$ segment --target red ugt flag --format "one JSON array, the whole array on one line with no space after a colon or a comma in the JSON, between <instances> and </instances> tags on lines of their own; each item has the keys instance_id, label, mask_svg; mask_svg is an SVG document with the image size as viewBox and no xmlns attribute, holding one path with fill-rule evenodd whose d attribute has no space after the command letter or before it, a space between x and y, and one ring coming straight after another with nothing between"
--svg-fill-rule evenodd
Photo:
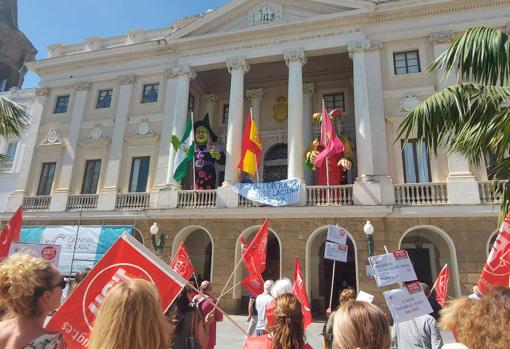
<instances>
[{"instance_id":1,"label":"red ugt flag","mask_svg":"<svg viewBox=\"0 0 510 349\"><path fill-rule=\"evenodd\" d=\"M268 224L269 220L266 218L260 228L251 242L244 252L243 257L245 263L251 275L255 275L263 273L265 269L266 263L267 242L268 236ZM242 244L244 240L240 242Z\"/></svg>"},{"instance_id":2,"label":"red ugt flag","mask_svg":"<svg viewBox=\"0 0 510 349\"><path fill-rule=\"evenodd\" d=\"M310 306L307 295L306 289L302 272L300 267L300 263L297 256L295 260L294 281L294 293L301 303L303 316L303 324L305 329L311 324L312 320L312 315Z\"/></svg>"},{"instance_id":3,"label":"red ugt flag","mask_svg":"<svg viewBox=\"0 0 510 349\"><path fill-rule=\"evenodd\" d=\"M19 241L22 224L22 207L19 207L18 209L8 222L5 228L0 235L0 260L8 256L10 247L13 241Z\"/></svg>"},{"instance_id":4,"label":"red ugt flag","mask_svg":"<svg viewBox=\"0 0 510 349\"><path fill-rule=\"evenodd\" d=\"M170 264L170 268L171 268L184 278L185 280L189 280L193 274L194 270L193 266L186 249L183 241L181 243L176 253Z\"/></svg>"},{"instance_id":5,"label":"red ugt flag","mask_svg":"<svg viewBox=\"0 0 510 349\"><path fill-rule=\"evenodd\" d=\"M255 274L250 274L250 275L243 279L241 283L246 290L250 293L252 297L256 297L264 292L264 281L261 275L259 274L253 275Z\"/></svg>"},{"instance_id":6,"label":"red ugt flag","mask_svg":"<svg viewBox=\"0 0 510 349\"><path fill-rule=\"evenodd\" d=\"M447 298L448 285L449 279L449 273L448 268L446 263L445 265L440 272L434 284L432 289L436 289L436 300L439 304L443 306L446 302Z\"/></svg>"}]
</instances>

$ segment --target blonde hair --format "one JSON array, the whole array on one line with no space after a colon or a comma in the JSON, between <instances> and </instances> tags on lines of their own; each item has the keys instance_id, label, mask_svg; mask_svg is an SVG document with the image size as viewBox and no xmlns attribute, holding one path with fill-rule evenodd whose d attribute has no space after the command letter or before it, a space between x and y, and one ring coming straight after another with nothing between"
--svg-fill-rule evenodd
<instances>
[{"instance_id":1,"label":"blonde hair","mask_svg":"<svg viewBox=\"0 0 510 349\"><path fill-rule=\"evenodd\" d=\"M349 287L347 288L342 290L339 294L339 303L338 307L350 300L355 299L357 295L355 290L353 288Z\"/></svg>"},{"instance_id":2,"label":"blonde hair","mask_svg":"<svg viewBox=\"0 0 510 349\"><path fill-rule=\"evenodd\" d=\"M335 315L333 329L333 348L338 349L389 349L390 345L390 331L388 321L384 313L377 307L368 303L351 300L346 303L341 305Z\"/></svg>"},{"instance_id":3,"label":"blonde hair","mask_svg":"<svg viewBox=\"0 0 510 349\"><path fill-rule=\"evenodd\" d=\"M0 264L0 301L1 307L5 309L10 317L20 315L31 317L42 315L42 310L39 306L38 301L40 297L45 291L50 289L52 280L56 272L47 260L41 259L28 254L18 253L13 255Z\"/></svg>"},{"instance_id":4,"label":"blonde hair","mask_svg":"<svg viewBox=\"0 0 510 349\"><path fill-rule=\"evenodd\" d=\"M122 282L114 286L104 299L98 315L95 319L88 346L89 349L143 349L147 348L156 349L167 349L169 340L169 329L165 322L161 308L157 289L150 282L140 279L133 279L126 282Z\"/></svg>"},{"instance_id":5,"label":"blonde hair","mask_svg":"<svg viewBox=\"0 0 510 349\"><path fill-rule=\"evenodd\" d=\"M274 324L271 328L270 331L272 339L272 349L300 349L304 348L304 340L305 340L303 324L303 318L301 304L296 296L292 294L283 294L276 299L274 311Z\"/></svg>"}]
</instances>

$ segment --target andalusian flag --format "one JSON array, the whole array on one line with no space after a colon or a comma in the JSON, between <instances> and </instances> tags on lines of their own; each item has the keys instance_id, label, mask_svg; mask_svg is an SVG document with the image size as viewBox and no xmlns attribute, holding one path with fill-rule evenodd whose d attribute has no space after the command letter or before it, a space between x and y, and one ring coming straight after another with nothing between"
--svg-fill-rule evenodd
<instances>
[{"instance_id":1,"label":"andalusian flag","mask_svg":"<svg viewBox=\"0 0 510 349\"><path fill-rule=\"evenodd\" d=\"M256 174L257 168L260 164L261 160L262 149L262 145L257 128L256 124L251 114L247 122L243 135L242 152L241 159L237 168L243 171L252 175L252 176Z\"/></svg>"},{"instance_id":2,"label":"andalusian flag","mask_svg":"<svg viewBox=\"0 0 510 349\"><path fill-rule=\"evenodd\" d=\"M180 141L175 158L174 163L174 167L175 171L173 177L175 181L180 182L182 178L186 176L189 162L193 160L194 156L195 148L193 140L193 131L192 122L193 121L189 120L183 135Z\"/></svg>"}]
</instances>

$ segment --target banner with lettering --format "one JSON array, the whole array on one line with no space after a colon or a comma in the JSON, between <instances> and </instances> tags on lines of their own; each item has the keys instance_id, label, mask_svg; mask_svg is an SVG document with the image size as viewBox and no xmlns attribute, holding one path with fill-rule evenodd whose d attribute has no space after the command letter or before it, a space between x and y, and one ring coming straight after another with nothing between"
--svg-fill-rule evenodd
<instances>
[{"instance_id":1,"label":"banner with lettering","mask_svg":"<svg viewBox=\"0 0 510 349\"><path fill-rule=\"evenodd\" d=\"M283 206L295 204L299 202L302 189L301 182L299 179L294 178L280 181L265 183L238 183L234 185L234 191L238 194L250 200L271 206Z\"/></svg>"}]
</instances>

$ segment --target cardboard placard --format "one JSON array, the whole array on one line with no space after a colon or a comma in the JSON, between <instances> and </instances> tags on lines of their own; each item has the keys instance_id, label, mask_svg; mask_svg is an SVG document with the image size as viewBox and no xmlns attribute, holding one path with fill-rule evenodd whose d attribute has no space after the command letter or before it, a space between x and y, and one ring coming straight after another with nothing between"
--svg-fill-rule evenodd
<instances>
[{"instance_id":1,"label":"cardboard placard","mask_svg":"<svg viewBox=\"0 0 510 349\"><path fill-rule=\"evenodd\" d=\"M324 258L327 259L343 262L347 262L348 246L346 245L342 245L332 242L326 241L325 246L325 251Z\"/></svg>"},{"instance_id":2,"label":"cardboard placard","mask_svg":"<svg viewBox=\"0 0 510 349\"><path fill-rule=\"evenodd\" d=\"M400 322L407 321L420 316L432 313L433 311L429 302L419 283L417 282L413 282L403 287L403 288L383 292L385 300L392 315L394 322Z\"/></svg>"},{"instance_id":3,"label":"cardboard placard","mask_svg":"<svg viewBox=\"0 0 510 349\"><path fill-rule=\"evenodd\" d=\"M328 227L327 240L342 245L346 245L347 243L347 232L342 228L337 225L328 225Z\"/></svg>"},{"instance_id":4,"label":"cardboard placard","mask_svg":"<svg viewBox=\"0 0 510 349\"><path fill-rule=\"evenodd\" d=\"M26 253L31 255L35 257L39 257L49 261L56 268L58 268L59 261L61 249L61 245L41 244L37 244L18 242L12 242L9 251L9 256L15 253Z\"/></svg>"},{"instance_id":5,"label":"cardboard placard","mask_svg":"<svg viewBox=\"0 0 510 349\"><path fill-rule=\"evenodd\" d=\"M359 291L358 295L357 296L356 301L361 301L366 302L371 304L373 302L374 296L368 293L363 291Z\"/></svg>"},{"instance_id":6,"label":"cardboard placard","mask_svg":"<svg viewBox=\"0 0 510 349\"><path fill-rule=\"evenodd\" d=\"M369 261L375 275L374 274L378 288L396 283L400 283L408 281L415 281L417 278L414 268L408 255L406 250L397 250L391 253L369 257Z\"/></svg>"}]
</instances>

